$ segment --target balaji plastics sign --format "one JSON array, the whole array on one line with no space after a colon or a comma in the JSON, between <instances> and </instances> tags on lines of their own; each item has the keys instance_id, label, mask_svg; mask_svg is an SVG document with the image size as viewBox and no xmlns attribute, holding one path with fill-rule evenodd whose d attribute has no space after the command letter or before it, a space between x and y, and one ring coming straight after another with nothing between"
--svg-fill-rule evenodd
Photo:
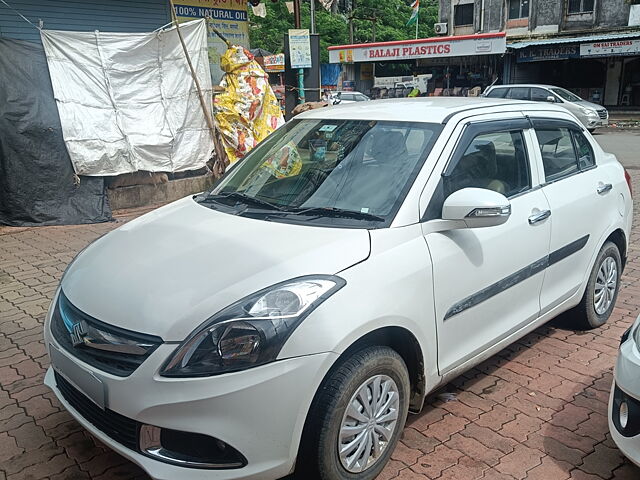
<instances>
[{"instance_id":1,"label":"balaji plastics sign","mask_svg":"<svg viewBox=\"0 0 640 480\"><path fill-rule=\"evenodd\" d=\"M493 34L483 34L448 37L435 37L423 39L329 47L329 53L330 63L345 63L419 59L430 58L501 54L506 51L506 35L502 32Z\"/></svg>"},{"instance_id":2,"label":"balaji plastics sign","mask_svg":"<svg viewBox=\"0 0 640 480\"><path fill-rule=\"evenodd\" d=\"M214 26L234 45L239 45L249 48L249 40L247 6L247 0L177 0L175 3L176 15L181 23L195 19L208 17ZM209 61L213 84L217 84L221 80L223 73L220 67L220 58L227 48L224 42L212 31L208 31Z\"/></svg>"}]
</instances>

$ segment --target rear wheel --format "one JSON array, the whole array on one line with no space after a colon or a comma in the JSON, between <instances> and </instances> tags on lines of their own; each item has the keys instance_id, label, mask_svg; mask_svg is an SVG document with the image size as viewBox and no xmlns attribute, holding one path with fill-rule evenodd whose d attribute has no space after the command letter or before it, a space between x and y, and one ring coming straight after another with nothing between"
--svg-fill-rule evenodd
<instances>
[{"instance_id":1,"label":"rear wheel","mask_svg":"<svg viewBox=\"0 0 640 480\"><path fill-rule=\"evenodd\" d=\"M387 347L368 347L353 354L332 371L321 387L312 405L305 431L297 472L302 474L301 478L318 478L324 480L372 480L381 472L395 447L404 426L408 410L410 382L406 365L398 353Z\"/></svg>"},{"instance_id":2,"label":"rear wheel","mask_svg":"<svg viewBox=\"0 0 640 480\"><path fill-rule=\"evenodd\" d=\"M609 318L614 307L619 289L622 264L619 249L613 242L606 242L599 253L588 281L587 287L581 302L573 311L573 323L577 328L586 329L596 328L604 324Z\"/></svg>"}]
</instances>

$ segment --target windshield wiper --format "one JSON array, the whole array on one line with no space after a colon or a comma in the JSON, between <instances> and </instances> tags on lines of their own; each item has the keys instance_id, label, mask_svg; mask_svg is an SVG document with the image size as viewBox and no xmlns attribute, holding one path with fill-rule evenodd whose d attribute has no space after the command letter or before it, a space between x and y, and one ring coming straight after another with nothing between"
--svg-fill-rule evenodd
<instances>
[{"instance_id":1,"label":"windshield wiper","mask_svg":"<svg viewBox=\"0 0 640 480\"><path fill-rule=\"evenodd\" d=\"M228 193L215 194L211 194L204 200L209 199L215 200L220 199L228 199L237 200L247 205L255 206L265 208L271 210L277 210L282 212L283 208L277 205L271 203L265 200L250 196L240 192L226 192Z\"/></svg>"},{"instance_id":2,"label":"windshield wiper","mask_svg":"<svg viewBox=\"0 0 640 480\"><path fill-rule=\"evenodd\" d=\"M364 212L330 207L310 207L308 208L303 208L287 210L283 211L283 213L290 213L294 215L313 215L321 217L344 218L359 219L380 222L387 220L380 216Z\"/></svg>"}]
</instances>

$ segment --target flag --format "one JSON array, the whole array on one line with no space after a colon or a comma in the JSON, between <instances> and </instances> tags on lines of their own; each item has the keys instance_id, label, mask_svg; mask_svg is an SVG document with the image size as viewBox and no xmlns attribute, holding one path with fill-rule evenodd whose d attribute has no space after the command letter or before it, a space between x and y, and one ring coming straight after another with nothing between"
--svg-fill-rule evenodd
<instances>
[{"instance_id":1,"label":"flag","mask_svg":"<svg viewBox=\"0 0 640 480\"><path fill-rule=\"evenodd\" d=\"M328 11L331 11L333 6L333 4L338 0L320 0L320 4Z\"/></svg>"},{"instance_id":2,"label":"flag","mask_svg":"<svg viewBox=\"0 0 640 480\"><path fill-rule=\"evenodd\" d=\"M414 0L414 1L411 6L412 10L412 12L411 16L406 25L408 26L413 24L417 22L419 13L419 0Z\"/></svg>"},{"instance_id":3,"label":"flag","mask_svg":"<svg viewBox=\"0 0 640 480\"><path fill-rule=\"evenodd\" d=\"M266 5L263 3L261 3L256 6L252 6L253 14L260 17L265 18L267 14Z\"/></svg>"}]
</instances>

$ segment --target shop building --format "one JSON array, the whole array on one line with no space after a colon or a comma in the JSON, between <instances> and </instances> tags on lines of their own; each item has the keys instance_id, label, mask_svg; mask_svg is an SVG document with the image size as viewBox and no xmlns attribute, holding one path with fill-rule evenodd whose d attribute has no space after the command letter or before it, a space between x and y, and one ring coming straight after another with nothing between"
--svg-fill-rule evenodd
<instances>
[{"instance_id":1,"label":"shop building","mask_svg":"<svg viewBox=\"0 0 640 480\"><path fill-rule=\"evenodd\" d=\"M347 45L329 47L329 59L332 64L339 63L344 65L345 77L348 81L354 81L356 90L367 92L373 87L376 73L386 64L393 62L409 64L413 75L432 74L427 93L438 95L463 95L473 89L479 90L487 86L502 69L501 59L506 50L506 36L504 32L489 33L459 36L444 36L420 39Z\"/></svg>"},{"instance_id":2,"label":"shop building","mask_svg":"<svg viewBox=\"0 0 640 480\"><path fill-rule=\"evenodd\" d=\"M640 5L632 5L626 0L440 0L439 20L453 36L500 31L506 34L507 50L503 60L503 71L497 83L541 83L557 85L569 89L585 99L611 107L637 109L640 105Z\"/></svg>"}]
</instances>

